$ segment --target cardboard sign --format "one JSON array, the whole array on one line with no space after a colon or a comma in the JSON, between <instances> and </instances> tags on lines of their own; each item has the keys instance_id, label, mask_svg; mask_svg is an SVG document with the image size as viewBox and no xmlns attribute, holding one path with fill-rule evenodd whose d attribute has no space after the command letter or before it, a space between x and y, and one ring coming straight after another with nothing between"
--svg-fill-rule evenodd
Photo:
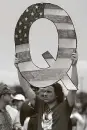
<instances>
[{"instance_id":1,"label":"cardboard sign","mask_svg":"<svg viewBox=\"0 0 87 130\"><path fill-rule=\"evenodd\" d=\"M72 21L70 17L66 11L60 7L59 6L48 3L38 3L28 7L20 17L17 23L15 30L15 47L16 59L17 57L19 61L18 65L21 75L31 84L36 87L45 87L51 85L56 82L63 78L66 73L67 76L67 73L69 70L71 66L71 56L74 50L75 51L77 47L77 41L75 29ZM41 43L40 43L36 41L36 45L35 43L35 39L37 39L37 34L36 32L35 35L36 37L32 38L32 31L36 22L40 24L44 19L49 20L55 28L56 27L55 31L57 32L56 38L57 40L57 42L55 42L51 40L51 42L43 42L43 39ZM47 36L48 38L50 36L51 39L52 35L50 35L50 31L49 30L49 34ZM40 33L39 34L39 38L41 38ZM36 30L38 33L39 27L38 30ZM47 24L46 27L47 28L48 28ZM40 22L38 21L41 20ZM42 27L43 28L46 26ZM31 36L30 34L31 32Z\"/></svg>"}]
</instances>

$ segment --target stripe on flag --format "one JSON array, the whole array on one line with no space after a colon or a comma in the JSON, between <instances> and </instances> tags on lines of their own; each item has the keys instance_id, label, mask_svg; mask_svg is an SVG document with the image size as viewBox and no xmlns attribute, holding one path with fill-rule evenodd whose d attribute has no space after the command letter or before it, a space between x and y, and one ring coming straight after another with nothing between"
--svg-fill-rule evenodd
<instances>
[{"instance_id":1,"label":"stripe on flag","mask_svg":"<svg viewBox=\"0 0 87 130\"><path fill-rule=\"evenodd\" d=\"M58 58L71 58L72 53L74 52L75 48L59 48L58 54Z\"/></svg>"},{"instance_id":2,"label":"stripe on flag","mask_svg":"<svg viewBox=\"0 0 87 130\"><path fill-rule=\"evenodd\" d=\"M71 18L68 16L62 16L54 15L56 16L52 15L45 15L45 19L46 18L50 20L54 23L65 23L72 24Z\"/></svg>"},{"instance_id":3,"label":"stripe on flag","mask_svg":"<svg viewBox=\"0 0 87 130\"><path fill-rule=\"evenodd\" d=\"M59 39L59 48L76 48L76 39ZM26 44L16 45L16 53L27 51L29 51L29 43Z\"/></svg>"},{"instance_id":4,"label":"stripe on flag","mask_svg":"<svg viewBox=\"0 0 87 130\"><path fill-rule=\"evenodd\" d=\"M65 30L74 30L74 28L72 24L64 23L55 23L57 29L62 30L62 29Z\"/></svg>"},{"instance_id":5,"label":"stripe on flag","mask_svg":"<svg viewBox=\"0 0 87 130\"><path fill-rule=\"evenodd\" d=\"M32 61L25 61L27 62L22 62L18 64L19 67L21 72L24 71L30 71L35 70L39 70L41 68L38 68L34 65Z\"/></svg>"},{"instance_id":6,"label":"stripe on flag","mask_svg":"<svg viewBox=\"0 0 87 130\"><path fill-rule=\"evenodd\" d=\"M64 16L68 16L68 15L64 10L58 9L45 9L44 11L44 15L50 15L51 12L51 15L55 15Z\"/></svg>"},{"instance_id":7,"label":"stripe on flag","mask_svg":"<svg viewBox=\"0 0 87 130\"><path fill-rule=\"evenodd\" d=\"M76 48L76 39L59 39L59 48Z\"/></svg>"},{"instance_id":8,"label":"stripe on flag","mask_svg":"<svg viewBox=\"0 0 87 130\"><path fill-rule=\"evenodd\" d=\"M58 58L71 58L71 56L75 48L59 48L58 54ZM29 51L26 51L22 52L16 53L17 58L19 59L19 63L28 61L32 61L31 60L30 52ZM47 54L46 56L45 54L45 59L52 59L52 56L51 56Z\"/></svg>"},{"instance_id":9,"label":"stripe on flag","mask_svg":"<svg viewBox=\"0 0 87 130\"><path fill-rule=\"evenodd\" d=\"M52 84L56 82L56 80L47 80L43 81L30 81L28 82L34 86L41 87L42 85L42 87L51 85Z\"/></svg>"},{"instance_id":10,"label":"stripe on flag","mask_svg":"<svg viewBox=\"0 0 87 130\"><path fill-rule=\"evenodd\" d=\"M66 39L64 38L68 39L66 38L71 39L75 39L76 37L75 31L73 30L58 30L58 35L59 33L58 37L61 38Z\"/></svg>"},{"instance_id":11,"label":"stripe on flag","mask_svg":"<svg viewBox=\"0 0 87 130\"><path fill-rule=\"evenodd\" d=\"M26 51L22 52L16 53L16 57L19 59L19 63L22 62L31 61L31 58L30 51Z\"/></svg>"},{"instance_id":12,"label":"stripe on flag","mask_svg":"<svg viewBox=\"0 0 87 130\"><path fill-rule=\"evenodd\" d=\"M71 60L67 58L68 59L62 58L63 59L59 58L53 65L53 67L52 65L50 69L56 69L54 68L58 69L59 68L60 69L67 68L67 65L69 69L71 61ZM34 65L32 61L25 61L27 62L23 62L18 64L21 72L24 71L31 71L34 70L32 71L37 70L43 70L39 68Z\"/></svg>"},{"instance_id":13,"label":"stripe on flag","mask_svg":"<svg viewBox=\"0 0 87 130\"><path fill-rule=\"evenodd\" d=\"M66 70L68 69L61 69L57 68L59 69L45 69L47 70L43 69L45 70L33 71L26 71L22 72L24 71L21 72L24 77L29 81L29 80L34 81L38 81L51 80L57 80L63 76L64 72L68 71Z\"/></svg>"},{"instance_id":14,"label":"stripe on flag","mask_svg":"<svg viewBox=\"0 0 87 130\"><path fill-rule=\"evenodd\" d=\"M16 53L27 51L29 51L29 43L26 44L16 45Z\"/></svg>"},{"instance_id":15,"label":"stripe on flag","mask_svg":"<svg viewBox=\"0 0 87 130\"><path fill-rule=\"evenodd\" d=\"M57 5L52 4L48 3L44 5L46 6L43 8L48 9L55 9L53 10L58 9L64 10L62 8Z\"/></svg>"}]
</instances>

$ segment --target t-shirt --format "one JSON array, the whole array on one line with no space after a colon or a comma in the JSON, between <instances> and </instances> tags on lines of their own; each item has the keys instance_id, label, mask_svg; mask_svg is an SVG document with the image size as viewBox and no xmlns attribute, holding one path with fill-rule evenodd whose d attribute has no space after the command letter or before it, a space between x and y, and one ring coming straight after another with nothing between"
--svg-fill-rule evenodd
<instances>
[{"instance_id":1,"label":"t-shirt","mask_svg":"<svg viewBox=\"0 0 87 130\"><path fill-rule=\"evenodd\" d=\"M28 126L28 130L71 130L67 128L69 127L70 116L72 111L72 107L70 107L67 100L64 101L58 105L52 108L49 114L48 113L49 119L46 119L44 118L46 114L46 111L42 110L43 108L43 107L40 103L40 102L39 100L38 107L34 107L36 108L34 111L35 115L34 113L33 116L30 117L29 125ZM29 107L29 111L30 113L30 109ZM23 110L22 112L24 113Z\"/></svg>"},{"instance_id":2,"label":"t-shirt","mask_svg":"<svg viewBox=\"0 0 87 130\"><path fill-rule=\"evenodd\" d=\"M41 121L42 128L45 130L49 130L47 129L51 130L52 129L53 121L53 116L52 118L53 112L51 110L47 112L45 112L43 113L42 122Z\"/></svg>"},{"instance_id":3,"label":"t-shirt","mask_svg":"<svg viewBox=\"0 0 87 130\"><path fill-rule=\"evenodd\" d=\"M43 130L49 130L47 129L52 130L64 130L62 129L67 130L68 130L68 123L70 118L71 110L71 109L68 104L67 100L62 103L52 108L50 113L48 113L48 119L44 119L44 123L42 123L43 125L42 126ZM44 114L43 115L44 117Z\"/></svg>"},{"instance_id":4,"label":"t-shirt","mask_svg":"<svg viewBox=\"0 0 87 130\"><path fill-rule=\"evenodd\" d=\"M87 115L85 114L80 115L80 114L76 112L77 113L72 114L71 118L73 118L77 119L76 130L87 130Z\"/></svg>"},{"instance_id":5,"label":"t-shirt","mask_svg":"<svg viewBox=\"0 0 87 130\"><path fill-rule=\"evenodd\" d=\"M14 108L9 105L7 105L6 108L7 111L11 117L12 121L12 124L14 124L15 119L18 113L18 111Z\"/></svg>"}]
</instances>

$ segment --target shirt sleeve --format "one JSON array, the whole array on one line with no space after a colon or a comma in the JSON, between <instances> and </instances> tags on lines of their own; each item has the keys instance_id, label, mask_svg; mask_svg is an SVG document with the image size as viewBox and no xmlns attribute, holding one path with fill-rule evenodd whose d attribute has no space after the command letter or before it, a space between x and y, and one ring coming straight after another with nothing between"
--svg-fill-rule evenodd
<instances>
[{"instance_id":1,"label":"shirt sleeve","mask_svg":"<svg viewBox=\"0 0 87 130\"><path fill-rule=\"evenodd\" d=\"M65 114L66 116L70 118L71 112L72 114L73 106L71 107L69 104L67 99L66 99L61 103L60 102L59 107L63 109L62 110Z\"/></svg>"},{"instance_id":2,"label":"shirt sleeve","mask_svg":"<svg viewBox=\"0 0 87 130\"><path fill-rule=\"evenodd\" d=\"M65 107L67 110L70 116L72 112L74 106L70 106L67 99L65 99L64 103L65 101Z\"/></svg>"}]
</instances>

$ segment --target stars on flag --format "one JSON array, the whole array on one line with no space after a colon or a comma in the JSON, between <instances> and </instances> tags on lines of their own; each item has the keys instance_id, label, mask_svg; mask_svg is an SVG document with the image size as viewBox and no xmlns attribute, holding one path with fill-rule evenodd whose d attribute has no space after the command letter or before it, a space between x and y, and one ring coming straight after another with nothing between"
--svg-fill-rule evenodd
<instances>
[{"instance_id":1,"label":"stars on flag","mask_svg":"<svg viewBox=\"0 0 87 130\"><path fill-rule=\"evenodd\" d=\"M20 41L22 41L22 38L20 38Z\"/></svg>"},{"instance_id":2,"label":"stars on flag","mask_svg":"<svg viewBox=\"0 0 87 130\"><path fill-rule=\"evenodd\" d=\"M44 16L44 4L40 3L42 4L36 4L27 8L21 16L15 29L15 42L17 45L29 43L28 42L29 36L28 38L29 34L29 30L31 26L37 19L45 17Z\"/></svg>"},{"instance_id":3,"label":"stars on flag","mask_svg":"<svg viewBox=\"0 0 87 130\"><path fill-rule=\"evenodd\" d=\"M25 32L24 37L27 37L27 34Z\"/></svg>"},{"instance_id":4,"label":"stars on flag","mask_svg":"<svg viewBox=\"0 0 87 130\"><path fill-rule=\"evenodd\" d=\"M32 23L33 22L30 22L30 26Z\"/></svg>"},{"instance_id":5,"label":"stars on flag","mask_svg":"<svg viewBox=\"0 0 87 130\"><path fill-rule=\"evenodd\" d=\"M20 33L23 31L19 30L19 34Z\"/></svg>"},{"instance_id":6,"label":"stars on flag","mask_svg":"<svg viewBox=\"0 0 87 130\"><path fill-rule=\"evenodd\" d=\"M22 25L22 22L19 22L19 25Z\"/></svg>"},{"instance_id":7,"label":"stars on flag","mask_svg":"<svg viewBox=\"0 0 87 130\"><path fill-rule=\"evenodd\" d=\"M27 26L24 26L24 29L27 29Z\"/></svg>"},{"instance_id":8,"label":"stars on flag","mask_svg":"<svg viewBox=\"0 0 87 130\"><path fill-rule=\"evenodd\" d=\"M27 12L30 10L27 8L26 11Z\"/></svg>"},{"instance_id":9,"label":"stars on flag","mask_svg":"<svg viewBox=\"0 0 87 130\"><path fill-rule=\"evenodd\" d=\"M29 18L25 17L25 21L29 20L27 19Z\"/></svg>"},{"instance_id":10,"label":"stars on flag","mask_svg":"<svg viewBox=\"0 0 87 130\"><path fill-rule=\"evenodd\" d=\"M35 8L38 9L38 6L36 4Z\"/></svg>"},{"instance_id":11,"label":"stars on flag","mask_svg":"<svg viewBox=\"0 0 87 130\"><path fill-rule=\"evenodd\" d=\"M18 38L18 35L15 35L16 38Z\"/></svg>"},{"instance_id":12,"label":"stars on flag","mask_svg":"<svg viewBox=\"0 0 87 130\"><path fill-rule=\"evenodd\" d=\"M32 11L31 15L34 16L34 13Z\"/></svg>"}]
</instances>

